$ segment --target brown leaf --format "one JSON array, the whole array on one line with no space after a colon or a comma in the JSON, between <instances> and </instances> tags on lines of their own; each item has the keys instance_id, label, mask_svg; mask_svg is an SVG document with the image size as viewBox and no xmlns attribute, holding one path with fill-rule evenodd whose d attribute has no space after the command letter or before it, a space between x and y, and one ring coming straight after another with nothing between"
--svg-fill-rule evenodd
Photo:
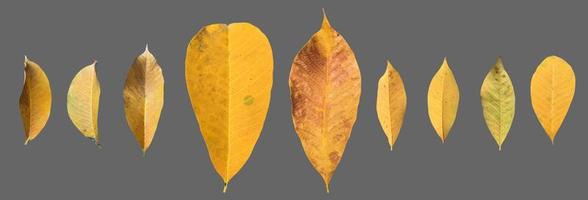
<instances>
[{"instance_id":1,"label":"brown leaf","mask_svg":"<svg viewBox=\"0 0 588 200\"><path fill-rule=\"evenodd\" d=\"M144 155L153 140L157 127L164 101L164 80L162 70L153 55L146 48L145 52L136 58L128 73L124 89L125 112L127 121L141 148Z\"/></svg>"},{"instance_id":2,"label":"brown leaf","mask_svg":"<svg viewBox=\"0 0 588 200\"><path fill-rule=\"evenodd\" d=\"M291 69L289 82L291 93L293 122L307 157L313 166L323 178L327 192L329 192L329 183L342 157L356 119L358 105L361 92L361 77L359 68L353 52L343 37L331 27L325 15L321 29L315 33L295 57Z\"/></svg>"}]
</instances>

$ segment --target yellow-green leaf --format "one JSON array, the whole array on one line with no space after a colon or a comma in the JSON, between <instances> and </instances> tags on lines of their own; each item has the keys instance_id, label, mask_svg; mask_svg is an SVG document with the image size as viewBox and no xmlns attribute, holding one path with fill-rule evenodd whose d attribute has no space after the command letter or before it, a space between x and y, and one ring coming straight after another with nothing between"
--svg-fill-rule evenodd
<instances>
[{"instance_id":1,"label":"yellow-green leaf","mask_svg":"<svg viewBox=\"0 0 588 200\"><path fill-rule=\"evenodd\" d=\"M452 127L457 115L460 95L458 85L445 57L441 66L431 81L428 91L428 111L429 117L434 128L443 143L444 143Z\"/></svg>"},{"instance_id":2,"label":"yellow-green leaf","mask_svg":"<svg viewBox=\"0 0 588 200\"><path fill-rule=\"evenodd\" d=\"M124 88L123 94L125 106L125 113L128 124L136 139L139 144L143 154L147 151L153 140L158 124L164 101L164 79L160 65L157 62L155 57L149 52L147 47L144 52L135 59L128 73Z\"/></svg>"},{"instance_id":3,"label":"yellow-green leaf","mask_svg":"<svg viewBox=\"0 0 588 200\"><path fill-rule=\"evenodd\" d=\"M532 77L530 90L531 96L531 100L534 111L540 123L553 144L559 129L563 122L574 97L575 89L575 75L571 66L562 58L555 56L549 56L543 60L536 70Z\"/></svg>"},{"instance_id":4,"label":"yellow-green leaf","mask_svg":"<svg viewBox=\"0 0 588 200\"><path fill-rule=\"evenodd\" d=\"M402 78L390 62L387 62L387 66L386 70L379 80L378 85L377 100L376 105L378 118L386 136L387 136L391 151L397 139L402 126L405 114L407 101L406 94Z\"/></svg>"},{"instance_id":5,"label":"yellow-green leaf","mask_svg":"<svg viewBox=\"0 0 588 200\"><path fill-rule=\"evenodd\" d=\"M215 169L223 180L224 184L223 192L226 192L228 183L240 170L249 158L261 133L269 106L273 79L273 58L271 46L265 34L254 25L247 23L233 23L228 25L224 24L213 24L204 27L192 38L187 48L185 72L187 88L195 114L208 150L210 159Z\"/></svg>"},{"instance_id":6,"label":"yellow-green leaf","mask_svg":"<svg viewBox=\"0 0 588 200\"><path fill-rule=\"evenodd\" d=\"M292 115L295 129L299 137L306 155L312 165L316 169L323 179L327 192L329 192L329 184L336 169L344 153L345 148L355 122L361 91L361 74L353 51L345 40L329 23L325 14L321 29L315 33L299 52L294 59L291 70L289 80L292 104Z\"/></svg>"},{"instance_id":7,"label":"yellow-green leaf","mask_svg":"<svg viewBox=\"0 0 588 200\"><path fill-rule=\"evenodd\" d=\"M25 131L25 146L29 142L37 137L45 126L49 118L52 104L52 97L50 83L45 73L39 65L25 57L24 65L25 79L24 84L19 101L19 106L21 118Z\"/></svg>"},{"instance_id":8,"label":"yellow-green leaf","mask_svg":"<svg viewBox=\"0 0 588 200\"><path fill-rule=\"evenodd\" d=\"M67 100L67 108L68 114L71 120L81 133L82 135L95 141L96 144L99 145L98 118L99 102L101 90L95 69L96 61L93 62L93 63L83 68L76 74L71 83L68 91Z\"/></svg>"},{"instance_id":9,"label":"yellow-green leaf","mask_svg":"<svg viewBox=\"0 0 588 200\"><path fill-rule=\"evenodd\" d=\"M484 118L491 134L497 142L499 150L502 150L502 145L506 138L511 127L515 113L515 92L510 78L503 65L501 58L498 58L496 63L488 73L481 87L481 91L480 92Z\"/></svg>"}]
</instances>

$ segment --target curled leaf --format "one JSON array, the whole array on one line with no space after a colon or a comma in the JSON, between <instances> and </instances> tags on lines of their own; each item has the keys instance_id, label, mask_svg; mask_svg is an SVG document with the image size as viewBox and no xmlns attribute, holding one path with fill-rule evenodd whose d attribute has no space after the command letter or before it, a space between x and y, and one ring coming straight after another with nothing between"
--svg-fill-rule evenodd
<instances>
[{"instance_id":1,"label":"curled leaf","mask_svg":"<svg viewBox=\"0 0 588 200\"><path fill-rule=\"evenodd\" d=\"M52 103L52 97L50 83L45 73L39 65L25 57L24 68L25 79L24 84L19 101L19 106L21 118L25 131L25 145L38 136L46 124L50 115Z\"/></svg>"},{"instance_id":2,"label":"curled leaf","mask_svg":"<svg viewBox=\"0 0 588 200\"><path fill-rule=\"evenodd\" d=\"M397 139L404 120L407 102L405 89L402 78L390 62L387 62L387 67L385 72L379 80L378 85L377 100L376 104L378 117L380 123L388 140L391 151Z\"/></svg>"},{"instance_id":3,"label":"curled leaf","mask_svg":"<svg viewBox=\"0 0 588 200\"><path fill-rule=\"evenodd\" d=\"M515 92L510 78L503 65L501 58L498 58L496 63L488 73L482 84L480 92L484 118L487 125L491 133L498 145L499 150L502 150L502 145L506 138L511 127L515 113Z\"/></svg>"},{"instance_id":4,"label":"curled leaf","mask_svg":"<svg viewBox=\"0 0 588 200\"><path fill-rule=\"evenodd\" d=\"M459 88L445 57L441 66L431 81L428 91L428 111L429 117L434 128L443 143L444 143L456 118L459 104Z\"/></svg>"},{"instance_id":5,"label":"curled leaf","mask_svg":"<svg viewBox=\"0 0 588 200\"><path fill-rule=\"evenodd\" d=\"M67 100L67 108L68 114L71 120L81 133L82 135L95 141L96 144L99 145L98 116L100 93L101 93L100 84L97 77L95 69L96 61L93 62L93 63L83 68L76 74L71 83L68 91Z\"/></svg>"},{"instance_id":6,"label":"curled leaf","mask_svg":"<svg viewBox=\"0 0 588 200\"><path fill-rule=\"evenodd\" d=\"M315 33L295 57L291 69L289 82L292 104L292 115L295 129L299 137L306 155L313 166L323 178L327 192L329 192L329 183L342 157L356 119L357 112L361 91L361 74L354 53L344 38L331 27L325 14L321 29Z\"/></svg>"},{"instance_id":7,"label":"curled leaf","mask_svg":"<svg viewBox=\"0 0 588 200\"><path fill-rule=\"evenodd\" d=\"M542 61L532 76L530 89L532 106L537 117L540 123L553 144L559 129L563 122L574 97L576 80L574 72L571 66L562 58L555 56L549 56Z\"/></svg>"},{"instance_id":8,"label":"curled leaf","mask_svg":"<svg viewBox=\"0 0 588 200\"><path fill-rule=\"evenodd\" d=\"M230 181L240 170L248 160L261 133L269 107L273 78L273 58L271 46L265 34L254 25L247 23L233 23L228 25L224 24L213 24L204 27L192 38L187 48L185 64L185 71L186 83L193 109L208 150L210 159L216 171L222 177L224 184L223 192L226 192L227 186Z\"/></svg>"},{"instance_id":9,"label":"curled leaf","mask_svg":"<svg viewBox=\"0 0 588 200\"><path fill-rule=\"evenodd\" d=\"M139 144L144 155L154 138L164 101L164 79L161 68L153 55L149 51L147 47L144 52L137 57L129 70L125 84L123 94L125 106L125 111L127 122L130 128Z\"/></svg>"}]
</instances>

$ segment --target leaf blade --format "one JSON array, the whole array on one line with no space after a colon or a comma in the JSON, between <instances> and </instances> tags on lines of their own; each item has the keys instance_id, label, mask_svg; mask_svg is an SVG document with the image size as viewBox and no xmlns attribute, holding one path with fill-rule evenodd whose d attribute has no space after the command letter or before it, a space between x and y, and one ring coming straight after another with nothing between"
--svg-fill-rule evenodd
<instances>
[{"instance_id":1,"label":"leaf blade","mask_svg":"<svg viewBox=\"0 0 588 200\"><path fill-rule=\"evenodd\" d=\"M123 92L125 108L125 116L129 127L137 140L144 155L152 143L158 124L160 116L164 103L164 79L162 70L156 59L146 47L144 52L135 59L128 72Z\"/></svg>"},{"instance_id":2,"label":"leaf blade","mask_svg":"<svg viewBox=\"0 0 588 200\"><path fill-rule=\"evenodd\" d=\"M575 93L575 83L576 81L574 72L571 66L562 58L555 56L549 56L540 63L533 75L531 81L531 101L533 109L540 123L553 144L558 131L561 126L570 107Z\"/></svg>"},{"instance_id":3,"label":"leaf blade","mask_svg":"<svg viewBox=\"0 0 588 200\"><path fill-rule=\"evenodd\" d=\"M45 126L50 116L52 103L52 95L50 83L43 69L36 63L25 57L24 68L25 76L25 80L19 101L19 107L21 118L25 131L25 145L26 145L37 137Z\"/></svg>"},{"instance_id":4,"label":"leaf blade","mask_svg":"<svg viewBox=\"0 0 588 200\"><path fill-rule=\"evenodd\" d=\"M191 40L187 49L185 74L188 91L194 112L207 147L212 164L216 171L223 180L225 188L230 181L243 167L251 155L262 130L268 110L273 82L273 53L268 39L260 29L250 23L233 23L228 25L224 24L214 24L203 27Z\"/></svg>"},{"instance_id":5,"label":"leaf blade","mask_svg":"<svg viewBox=\"0 0 588 200\"><path fill-rule=\"evenodd\" d=\"M442 142L444 143L451 129L456 118L459 104L459 98L460 98L458 85L450 68L445 57L441 66L432 79L428 91L428 112L430 120L436 132L441 139Z\"/></svg>"},{"instance_id":6,"label":"leaf blade","mask_svg":"<svg viewBox=\"0 0 588 200\"><path fill-rule=\"evenodd\" d=\"M289 84L292 102L292 115L295 129L302 144L305 153L312 165L323 178L327 192L329 192L329 184L333 174L340 162L357 116L357 112L361 90L361 74L354 53L343 37L332 28L325 15L320 31L316 32L295 57L291 68Z\"/></svg>"},{"instance_id":7,"label":"leaf blade","mask_svg":"<svg viewBox=\"0 0 588 200\"><path fill-rule=\"evenodd\" d=\"M497 144L500 151L512 124L515 114L515 92L510 78L507 72L504 68L501 58L498 58L495 65L492 68L487 74L484 80L480 91L481 101L485 122Z\"/></svg>"},{"instance_id":8,"label":"leaf blade","mask_svg":"<svg viewBox=\"0 0 588 200\"><path fill-rule=\"evenodd\" d=\"M407 102L405 89L403 81L400 75L389 61L386 70L379 80L378 85L376 108L379 121L386 136L391 150L392 150L400 132L403 123L406 110L406 106Z\"/></svg>"},{"instance_id":9,"label":"leaf blade","mask_svg":"<svg viewBox=\"0 0 588 200\"><path fill-rule=\"evenodd\" d=\"M96 60L93 63L82 68L74 77L69 88L67 98L67 109L69 118L82 135L95 141L96 144L99 145L98 118L99 102L101 90L99 82L95 70Z\"/></svg>"}]
</instances>

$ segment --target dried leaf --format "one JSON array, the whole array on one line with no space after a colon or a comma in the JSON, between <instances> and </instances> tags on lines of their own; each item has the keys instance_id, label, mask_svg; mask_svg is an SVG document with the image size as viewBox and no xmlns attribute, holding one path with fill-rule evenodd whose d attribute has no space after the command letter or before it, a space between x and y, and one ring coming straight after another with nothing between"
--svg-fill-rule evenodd
<instances>
[{"instance_id":1,"label":"dried leaf","mask_svg":"<svg viewBox=\"0 0 588 200\"><path fill-rule=\"evenodd\" d=\"M403 123L407 104L405 88L401 76L392 65L389 61L386 70L379 80L378 84L377 101L376 103L378 118L388 140L391 151L392 150L398 136Z\"/></svg>"},{"instance_id":2,"label":"dried leaf","mask_svg":"<svg viewBox=\"0 0 588 200\"><path fill-rule=\"evenodd\" d=\"M185 72L187 88L195 115L207 147L212 164L223 180L224 184L223 192L225 192L230 181L240 170L248 160L261 133L269 107L273 78L273 58L271 46L265 34L254 25L247 23L233 23L228 25L224 24L213 24L204 27L192 38L187 48Z\"/></svg>"},{"instance_id":3,"label":"dried leaf","mask_svg":"<svg viewBox=\"0 0 588 200\"><path fill-rule=\"evenodd\" d=\"M83 136L89 138L99 145L98 116L100 93L101 93L100 84L97 77L95 69L96 61L91 64L86 66L77 73L73 79L68 90L67 103L67 108L68 114L72 122L76 126Z\"/></svg>"},{"instance_id":4,"label":"dried leaf","mask_svg":"<svg viewBox=\"0 0 588 200\"><path fill-rule=\"evenodd\" d=\"M564 120L573 99L575 91L575 75L573 69L564 59L556 56L549 56L543 60L541 64L537 68L531 79L531 86L530 90L531 96L531 100L534 111L540 123L546 132L553 144L557 133Z\"/></svg>"},{"instance_id":5,"label":"dried leaf","mask_svg":"<svg viewBox=\"0 0 588 200\"><path fill-rule=\"evenodd\" d=\"M137 57L128 72L123 94L125 106L125 111L127 122L135 137L138 142L144 155L151 144L155 134L164 102L164 79L161 67L146 46L145 52Z\"/></svg>"},{"instance_id":6,"label":"dried leaf","mask_svg":"<svg viewBox=\"0 0 588 200\"><path fill-rule=\"evenodd\" d=\"M481 102L485 121L491 133L498 145L499 150L502 150L502 145L506 138L511 127L515 113L515 92L510 78L503 65L501 58L498 58L496 63L488 73L481 87L480 96L481 94Z\"/></svg>"},{"instance_id":7,"label":"dried leaf","mask_svg":"<svg viewBox=\"0 0 588 200\"><path fill-rule=\"evenodd\" d=\"M20 114L25 130L25 146L30 141L37 137L46 124L50 115L52 103L52 95L49 81L45 73L39 65L25 57L24 66L25 81L24 84L19 101Z\"/></svg>"},{"instance_id":8,"label":"dried leaf","mask_svg":"<svg viewBox=\"0 0 588 200\"><path fill-rule=\"evenodd\" d=\"M289 82L292 102L292 115L295 129L301 141L305 153L312 165L316 169L323 179L327 192L329 192L329 183L342 157L356 119L357 112L361 91L361 74L354 53L343 37L331 27L325 14L320 31L316 32L295 57L291 69Z\"/></svg>"},{"instance_id":9,"label":"dried leaf","mask_svg":"<svg viewBox=\"0 0 588 200\"><path fill-rule=\"evenodd\" d=\"M443 143L444 143L456 118L459 102L459 88L452 72L445 58L441 66L431 81L428 92L428 109L429 117L434 128Z\"/></svg>"}]
</instances>

